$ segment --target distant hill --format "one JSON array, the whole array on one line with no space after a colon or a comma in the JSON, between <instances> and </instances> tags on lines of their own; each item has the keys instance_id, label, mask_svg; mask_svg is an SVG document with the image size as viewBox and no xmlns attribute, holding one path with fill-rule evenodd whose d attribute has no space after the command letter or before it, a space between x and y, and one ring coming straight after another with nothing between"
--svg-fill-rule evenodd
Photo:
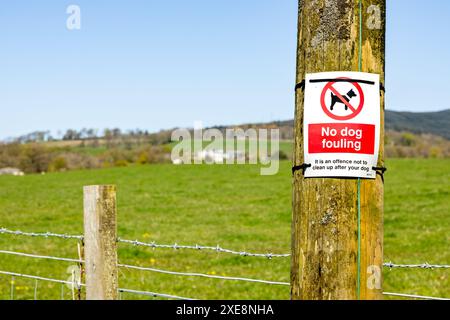
<instances>
[{"instance_id":1,"label":"distant hill","mask_svg":"<svg viewBox=\"0 0 450 320\"><path fill-rule=\"evenodd\" d=\"M397 132L405 131L417 134L430 134L446 138L446 139L450 140L450 109L445 111L435 112L425 112L421 113L405 112L401 112L386 110L385 120L386 120L385 126L387 131L399 131ZM241 128L252 127L256 128L263 127L271 127L269 126L277 127L281 129L289 129L293 128L293 120L288 120L284 121L276 121L268 123L260 123L240 125ZM284 139L291 139L291 133L286 133ZM228 128L225 126L218 126L217 128L222 130Z\"/></svg>"},{"instance_id":2,"label":"distant hill","mask_svg":"<svg viewBox=\"0 0 450 320\"><path fill-rule=\"evenodd\" d=\"M444 137L450 140L450 109L445 111L435 112L428 112L420 113L404 112L386 111L386 129L396 131L407 131L418 134L432 134Z\"/></svg>"},{"instance_id":3,"label":"distant hill","mask_svg":"<svg viewBox=\"0 0 450 320\"><path fill-rule=\"evenodd\" d=\"M416 157L433 158L450 158L450 110L435 112L418 113L389 111L388 109L385 116L386 124L385 147L385 156L391 158L412 158ZM280 133L281 140L288 141L292 141L294 134L294 120L287 120L285 121L276 121L268 123L260 123L246 124L235 126L222 126L214 127L224 132L228 128L234 128L238 127L244 129L278 128Z\"/></svg>"}]
</instances>

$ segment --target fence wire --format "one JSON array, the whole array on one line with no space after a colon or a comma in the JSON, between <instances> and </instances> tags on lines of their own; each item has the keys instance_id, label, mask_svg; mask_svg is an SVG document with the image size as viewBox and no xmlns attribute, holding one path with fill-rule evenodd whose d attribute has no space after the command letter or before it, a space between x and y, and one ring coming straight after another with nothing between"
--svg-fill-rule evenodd
<instances>
[{"instance_id":1,"label":"fence wire","mask_svg":"<svg viewBox=\"0 0 450 320\"><path fill-rule=\"evenodd\" d=\"M129 265L119 264L118 266L123 268L139 270L143 271L147 271L165 274L180 276L195 277L199 277L215 279L227 280L238 281L258 283L265 284L273 285L290 286L290 282L284 282L272 281L257 279L236 277L213 275L198 273L179 272L164 270L153 268L142 267Z\"/></svg>"},{"instance_id":2,"label":"fence wire","mask_svg":"<svg viewBox=\"0 0 450 320\"><path fill-rule=\"evenodd\" d=\"M190 298L177 296L173 295L158 293L151 292L147 291L142 291L127 289L119 289L119 292L126 293L136 294L137 295L148 296L156 298L163 298L168 299L183 300L192 301L197 299Z\"/></svg>"},{"instance_id":3,"label":"fence wire","mask_svg":"<svg viewBox=\"0 0 450 320\"><path fill-rule=\"evenodd\" d=\"M37 299L37 293L38 281L42 281L70 285L78 288L87 286L85 284L68 281L51 278L38 276L19 273L4 271L0 271L0 275L4 275L13 277L18 277L27 279L31 279L35 280L34 298ZM147 291L143 291L121 288L117 290L122 293L129 293L138 295L149 296L157 298L173 299L180 300L196 300L196 299L167 294ZM13 279L11 290L11 299L14 300L14 294ZM64 294L63 287L61 287L61 298Z\"/></svg>"},{"instance_id":4,"label":"fence wire","mask_svg":"<svg viewBox=\"0 0 450 320\"><path fill-rule=\"evenodd\" d=\"M19 277L24 278L31 279L48 282L52 282L61 284L65 284L77 286L86 286L83 284L69 281L50 278L25 274L12 272L6 271L0 271L0 274L15 277Z\"/></svg>"},{"instance_id":5,"label":"fence wire","mask_svg":"<svg viewBox=\"0 0 450 320\"><path fill-rule=\"evenodd\" d=\"M202 246L197 244L195 245L190 245L168 244L159 244L155 242L148 243L142 242L135 240L128 240L119 238L117 242L122 243L130 244L136 246L140 246L147 247L155 249L165 249L184 250L182 249L201 251L212 251L220 253L224 253L242 256L243 257L261 257L270 259L275 258L286 258L291 256L291 254L285 254L263 253L255 253L243 251L239 251L228 249L223 248L218 245L216 246Z\"/></svg>"},{"instance_id":6,"label":"fence wire","mask_svg":"<svg viewBox=\"0 0 450 320\"><path fill-rule=\"evenodd\" d=\"M130 240L119 238L116 240L120 243L129 244L134 246L149 247L147 248L160 249L187 250L206 251L237 255L243 257L260 257L269 259L276 258L288 258L292 255L288 253L281 254L265 253L256 253L227 249L223 248L219 245L215 246L189 245L169 244L160 244L153 242L148 243L135 240ZM11 230L4 228L0 228L0 234L8 234L12 235L33 237L52 238L70 239L83 240L83 236L77 235L60 234L49 232L39 233L29 232L25 232L18 230ZM450 269L450 265L446 264L430 264L426 262L419 264L399 264L391 262L383 263L384 267L392 269L397 269L395 268L404 269ZM71 261L75 263L80 261Z\"/></svg>"},{"instance_id":7,"label":"fence wire","mask_svg":"<svg viewBox=\"0 0 450 320\"><path fill-rule=\"evenodd\" d=\"M393 296L400 297L417 299L426 300L450 300L449 298L441 298L437 297L423 296L410 294L396 293L384 292L383 295L389 296Z\"/></svg>"},{"instance_id":8,"label":"fence wire","mask_svg":"<svg viewBox=\"0 0 450 320\"><path fill-rule=\"evenodd\" d=\"M85 261L77 259L66 258L51 256L39 255L24 253L9 251L0 250L0 254L12 255L30 258L42 259L59 261L70 262L78 263L82 263Z\"/></svg>"},{"instance_id":9,"label":"fence wire","mask_svg":"<svg viewBox=\"0 0 450 320\"><path fill-rule=\"evenodd\" d=\"M240 251L228 249L223 248L218 245L214 247L212 246L191 245L165 244L159 244L155 242L147 243L136 240L130 240L118 238L117 241L121 243L131 244L135 246L140 246L149 247L155 249L173 249L175 250L188 249L200 251L200 250L207 251L213 251L221 253L225 253L237 255L244 257L261 257L270 259L275 258L283 258L290 257L290 254L257 253L253 253L244 251ZM41 233L25 232L18 230L11 230L4 228L0 228L0 234L7 234L21 236L36 237L49 238L54 237L52 238L72 239L83 240L83 236L79 235L58 234L49 232Z\"/></svg>"},{"instance_id":10,"label":"fence wire","mask_svg":"<svg viewBox=\"0 0 450 320\"><path fill-rule=\"evenodd\" d=\"M153 268L122 264L118 264L118 267L137 270L180 276L209 278L214 279L249 282L273 285L290 286L290 282L282 282L265 280L248 278L213 275L199 273L183 272L178 272ZM35 298L37 295L38 280L45 281L56 282L62 284L67 284L80 287L80 286L85 286L75 281L67 281L43 277L10 272L0 271L0 274L7 275L14 277L21 277L35 280ZM46 259L67 262L84 263L84 260L40 255L0 250L0 254L4 254L40 259ZM187 298L151 292L126 289L121 289L121 292L138 294L156 297L190 300L190 298ZM408 294L394 293L385 292L384 295L418 299L435 300L450 300L446 298L441 298ZM422 265L396 265L398 267L432 269L442 267L428 264ZM11 296L14 297L14 288L12 283L11 292ZM391 267L392 263L388 263L386 266Z\"/></svg>"},{"instance_id":11,"label":"fence wire","mask_svg":"<svg viewBox=\"0 0 450 320\"><path fill-rule=\"evenodd\" d=\"M154 272L179 276L198 277L209 278L214 279L229 280L249 282L274 285L284 285L288 286L290 284L287 282L282 282L265 280L248 278L213 275L198 273L194 273L178 272L159 269L132 265L122 264L118 264L118 267L137 270ZM68 262L80 263L84 263L84 260L41 255L39 255L24 253L9 251L0 250L0 254L2 254L18 256L37 259L43 259L59 261Z\"/></svg>"},{"instance_id":12,"label":"fence wire","mask_svg":"<svg viewBox=\"0 0 450 320\"><path fill-rule=\"evenodd\" d=\"M415 269L413 268L420 269L449 269L450 267L450 265L439 265L426 263L422 264L395 264L391 262L387 263L385 263L384 266L388 268L398 268Z\"/></svg>"},{"instance_id":13,"label":"fence wire","mask_svg":"<svg viewBox=\"0 0 450 320\"><path fill-rule=\"evenodd\" d=\"M72 239L82 240L84 236L78 235L58 234L49 232L41 233L28 232L24 232L19 230L11 230L4 228L0 228L0 234L7 234L21 236L36 237L51 238Z\"/></svg>"},{"instance_id":14,"label":"fence wire","mask_svg":"<svg viewBox=\"0 0 450 320\"><path fill-rule=\"evenodd\" d=\"M0 271L0 275L4 275L14 277L12 278L18 277L35 280L35 287L34 296L36 300L37 294L38 281L43 281L70 285L73 287L77 286L78 288L85 287L85 284L51 278L44 277L25 274L5 271ZM143 291L128 289L120 288L117 290L121 293L127 293L158 298L172 299L179 300L196 300L198 299L184 297L173 295L161 293L152 292L148 291ZM409 294L399 293L384 292L383 295L387 296L391 296L407 298L411 299L434 300L450 300L449 298L444 298L425 296ZM11 283L11 299L14 299L14 285L13 287L14 279ZM61 288L61 297L63 300L64 290L64 285Z\"/></svg>"}]
</instances>

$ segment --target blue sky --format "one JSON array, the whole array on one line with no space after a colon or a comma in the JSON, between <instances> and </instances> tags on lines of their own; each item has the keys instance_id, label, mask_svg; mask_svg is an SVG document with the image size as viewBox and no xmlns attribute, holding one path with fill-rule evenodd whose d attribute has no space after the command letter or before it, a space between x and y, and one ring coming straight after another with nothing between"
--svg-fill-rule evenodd
<instances>
[{"instance_id":1,"label":"blue sky","mask_svg":"<svg viewBox=\"0 0 450 320\"><path fill-rule=\"evenodd\" d=\"M193 126L194 121L201 120L206 125L258 122L293 118L294 108L293 89L295 74L297 0L95 0L17 0L0 2L0 138L15 136L37 130L63 130L68 129L118 127L125 129L141 128L152 131L179 126ZM430 111L450 108L450 88L447 81L450 71L450 0L388 0L387 80L387 109L407 111ZM66 9L72 3L81 7L81 30L69 31L66 27Z\"/></svg>"}]
</instances>

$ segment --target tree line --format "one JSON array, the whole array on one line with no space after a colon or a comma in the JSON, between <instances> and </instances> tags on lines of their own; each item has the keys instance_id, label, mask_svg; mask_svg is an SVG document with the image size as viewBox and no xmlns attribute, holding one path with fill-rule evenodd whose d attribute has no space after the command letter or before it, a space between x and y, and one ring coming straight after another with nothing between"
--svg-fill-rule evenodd
<instances>
[{"instance_id":1,"label":"tree line","mask_svg":"<svg viewBox=\"0 0 450 320\"><path fill-rule=\"evenodd\" d=\"M128 130L124 132L119 128L107 128L103 130L100 130L92 128L84 128L79 130L73 129L67 129L65 132L59 131L54 136L49 130L45 131L36 131L16 137L7 139L7 142L18 143L44 142L61 141L69 141L90 140L103 138L112 139L123 137L148 137L152 135L146 130L137 129L133 130Z\"/></svg>"},{"instance_id":2,"label":"tree line","mask_svg":"<svg viewBox=\"0 0 450 320\"><path fill-rule=\"evenodd\" d=\"M143 130L134 130L123 132L119 129L106 129L102 131L91 129L74 130L68 129L59 140L52 137L49 131L37 131L0 144L0 168L7 167L13 167L18 168L27 173L55 172L68 170L101 168L137 164L170 163L171 147L171 130L167 130L156 133L149 133ZM450 140L438 136L427 134L415 134L408 132L400 132L387 130L385 141L385 154L387 158L450 158ZM290 126L280 126L280 135L282 140L292 141L293 131ZM283 154L281 159L292 159L291 154ZM262 128L262 126L242 126L244 130L251 128ZM220 131L227 127L218 127ZM275 124L269 128L276 128Z\"/></svg>"}]
</instances>

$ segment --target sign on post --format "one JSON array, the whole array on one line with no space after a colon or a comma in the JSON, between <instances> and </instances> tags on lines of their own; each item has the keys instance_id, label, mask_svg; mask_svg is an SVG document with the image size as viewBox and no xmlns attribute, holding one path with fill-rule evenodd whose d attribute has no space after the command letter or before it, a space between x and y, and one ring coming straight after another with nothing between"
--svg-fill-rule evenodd
<instances>
[{"instance_id":1,"label":"sign on post","mask_svg":"<svg viewBox=\"0 0 450 320\"><path fill-rule=\"evenodd\" d=\"M304 129L305 163L312 165L305 171L305 177L353 177L375 179L377 174L372 168L377 166L380 138L380 78L378 74L373 74L357 72L327 72L321 73L307 74L305 80Z\"/></svg>"}]
</instances>

